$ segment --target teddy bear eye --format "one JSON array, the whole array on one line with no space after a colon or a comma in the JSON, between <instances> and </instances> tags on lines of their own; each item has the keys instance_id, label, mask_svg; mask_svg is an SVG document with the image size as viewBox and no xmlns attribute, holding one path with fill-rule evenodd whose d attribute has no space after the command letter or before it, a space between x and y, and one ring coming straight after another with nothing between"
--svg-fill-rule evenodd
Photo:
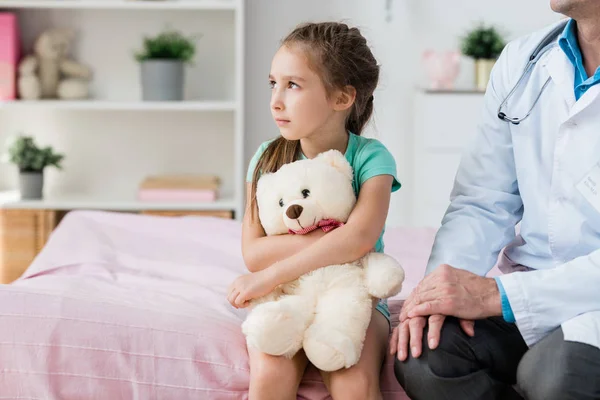
<instances>
[{"instance_id":1,"label":"teddy bear eye","mask_svg":"<svg viewBox=\"0 0 600 400\"><path fill-rule=\"evenodd\" d=\"M303 191L302 189L302 194L304 198L306 198L310 195L310 191L308 189L304 189Z\"/></svg>"},{"instance_id":2,"label":"teddy bear eye","mask_svg":"<svg viewBox=\"0 0 600 400\"><path fill-rule=\"evenodd\" d=\"M281 207L285 206L284 205L283 199L280 199L279 202L279 206Z\"/></svg>"}]
</instances>

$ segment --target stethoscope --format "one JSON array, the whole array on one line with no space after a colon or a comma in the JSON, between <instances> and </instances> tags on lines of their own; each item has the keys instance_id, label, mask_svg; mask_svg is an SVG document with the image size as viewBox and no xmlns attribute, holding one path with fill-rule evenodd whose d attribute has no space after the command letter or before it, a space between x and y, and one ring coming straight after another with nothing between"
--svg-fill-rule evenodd
<instances>
[{"instance_id":1,"label":"stethoscope","mask_svg":"<svg viewBox=\"0 0 600 400\"><path fill-rule=\"evenodd\" d=\"M562 32L563 32L568 20L564 20L545 36L536 47L531 54L522 74L517 82L512 89L500 104L498 108L498 118L511 123L517 125L528 117L537 103L546 87L550 81L550 77L548 77L526 115L520 118L518 117L510 117L501 111L503 106L504 106L510 97L515 91L523 80L534 66L543 54L551 48L549 44L553 43Z\"/></svg>"}]
</instances>

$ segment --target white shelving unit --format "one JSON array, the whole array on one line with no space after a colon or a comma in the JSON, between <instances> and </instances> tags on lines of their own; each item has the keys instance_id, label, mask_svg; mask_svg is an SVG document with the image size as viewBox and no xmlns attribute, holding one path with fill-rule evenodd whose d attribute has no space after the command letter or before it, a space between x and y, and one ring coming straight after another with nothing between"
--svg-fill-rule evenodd
<instances>
[{"instance_id":1,"label":"white shelving unit","mask_svg":"<svg viewBox=\"0 0 600 400\"><path fill-rule=\"evenodd\" d=\"M18 191L7 191L0 194L0 207L7 209L42 209L65 210L96 209L122 211L154 210L157 211L177 211L181 210L194 211L214 211L235 209L236 205L234 199L223 198L213 202L201 204L195 203L182 203L154 202L150 208L147 202L106 197L90 197L83 195L76 195L38 200L20 200L20 196Z\"/></svg>"},{"instance_id":2,"label":"white shelving unit","mask_svg":"<svg viewBox=\"0 0 600 400\"><path fill-rule=\"evenodd\" d=\"M24 9L24 8L47 9L122 9L145 10L236 10L238 7L238 0L4 0L0 2L2 8Z\"/></svg>"},{"instance_id":3,"label":"white shelving unit","mask_svg":"<svg viewBox=\"0 0 600 400\"><path fill-rule=\"evenodd\" d=\"M415 109L414 117L415 125L411 164L413 168L411 198L412 219L411 224L423 226L438 227L449 204L449 198L463 151L476 133L484 97L482 92L473 90L439 91L417 90L415 94Z\"/></svg>"},{"instance_id":4,"label":"white shelving unit","mask_svg":"<svg viewBox=\"0 0 600 400\"><path fill-rule=\"evenodd\" d=\"M45 100L0 102L0 147L6 137L19 133L32 134L41 144L50 145L66 155L63 171L46 170L45 199L38 201L20 201L15 189L18 185L16 168L0 164L0 207L34 209L46 208L59 209L148 210L233 211L236 218L241 218L244 199L244 132L243 127L244 99L244 0L0 0L0 11L14 12L18 15L23 53L29 54L34 41L46 28L67 27L75 30L77 37L72 53L73 58L92 67L91 99L79 101ZM200 34L194 63L186 69L185 100L180 102L142 102L138 65L132 54L141 47L143 38L156 34L166 27L175 28L187 35ZM161 203L136 201L137 184L148 174L192 173L220 175L223 184L219 201L208 203Z\"/></svg>"},{"instance_id":5,"label":"white shelving unit","mask_svg":"<svg viewBox=\"0 0 600 400\"><path fill-rule=\"evenodd\" d=\"M109 111L158 111L162 110L169 111L202 111L206 112L229 111L234 112L238 109L236 102L220 101L196 101L174 102L161 102L119 101L96 101L92 100L86 101L70 101L50 100L28 101L17 101L0 103L0 110L10 111L13 110L33 110L37 109L50 110L86 110Z\"/></svg>"}]
</instances>

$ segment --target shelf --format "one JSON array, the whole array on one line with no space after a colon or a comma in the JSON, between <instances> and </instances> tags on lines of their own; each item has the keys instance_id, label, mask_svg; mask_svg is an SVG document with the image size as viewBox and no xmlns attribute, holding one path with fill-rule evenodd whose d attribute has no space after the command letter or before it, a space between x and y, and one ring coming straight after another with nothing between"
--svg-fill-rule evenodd
<instances>
[{"instance_id":1,"label":"shelf","mask_svg":"<svg viewBox=\"0 0 600 400\"><path fill-rule=\"evenodd\" d=\"M158 202L138 201L133 198L129 199L124 197L120 198L102 198L101 196L79 195L75 195L62 198L48 198L40 200L20 200L18 191L6 191L0 193L0 208L9 209L45 209L64 210L91 209L111 211L121 211L162 210L177 211L179 210L194 211L232 210L236 209L236 202L230 198L225 198L210 202L203 203L195 202Z\"/></svg>"},{"instance_id":2,"label":"shelf","mask_svg":"<svg viewBox=\"0 0 600 400\"><path fill-rule=\"evenodd\" d=\"M237 2L233 0L0 0L0 9L5 8L17 9L22 8L68 9L120 9L143 10L235 10Z\"/></svg>"},{"instance_id":3,"label":"shelf","mask_svg":"<svg viewBox=\"0 0 600 400\"><path fill-rule=\"evenodd\" d=\"M5 110L39 108L53 110L87 110L110 111L217 111L234 111L238 108L235 102L225 101L191 101L155 102L133 101L129 102L88 100L76 101L47 100L31 101L24 101L18 100L0 103L0 110Z\"/></svg>"},{"instance_id":4,"label":"shelf","mask_svg":"<svg viewBox=\"0 0 600 400\"><path fill-rule=\"evenodd\" d=\"M467 88L445 89L436 89L422 88L421 91L426 94L435 95L481 95L485 94L485 90L481 90L473 88Z\"/></svg>"}]
</instances>

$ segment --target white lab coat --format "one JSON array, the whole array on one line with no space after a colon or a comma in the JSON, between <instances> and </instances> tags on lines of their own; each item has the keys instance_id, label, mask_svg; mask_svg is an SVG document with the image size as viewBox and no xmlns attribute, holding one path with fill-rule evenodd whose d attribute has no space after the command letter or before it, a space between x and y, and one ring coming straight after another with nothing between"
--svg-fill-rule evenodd
<instances>
[{"instance_id":1,"label":"white lab coat","mask_svg":"<svg viewBox=\"0 0 600 400\"><path fill-rule=\"evenodd\" d=\"M552 27L511 42L504 50L495 67L485 95L484 108L476 137L462 159L451 196L451 202L438 233L427 268L427 274L444 262L485 276L494 265L501 250L506 247L506 257L501 257L500 267L506 274L500 278L514 313L517 325L527 344L531 346L561 325L566 339L600 347L600 197L577 190L581 180L597 181L600 193L600 168L594 169L600 161L600 84L593 86L576 102L574 92L574 68L558 45L544 54L534 68L529 79L517 89L504 110L510 117L525 115L549 76L550 82L528 119L516 126L497 118L498 106L519 78L532 51ZM519 234L515 235L515 225L519 224ZM522 265L533 270L524 273Z\"/></svg>"}]
</instances>

